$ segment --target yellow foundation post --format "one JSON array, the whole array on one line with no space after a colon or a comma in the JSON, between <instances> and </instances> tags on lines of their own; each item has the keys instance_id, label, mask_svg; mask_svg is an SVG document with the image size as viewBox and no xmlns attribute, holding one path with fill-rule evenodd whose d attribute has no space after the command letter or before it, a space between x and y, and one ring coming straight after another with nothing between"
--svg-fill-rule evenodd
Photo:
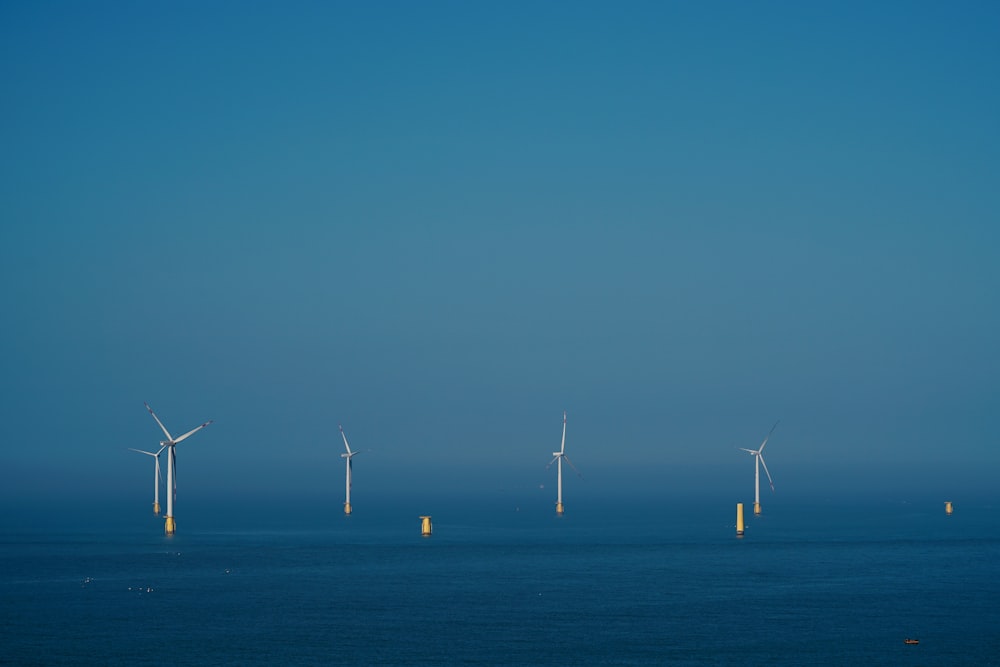
<instances>
[{"instance_id":1,"label":"yellow foundation post","mask_svg":"<svg viewBox=\"0 0 1000 667\"><path fill-rule=\"evenodd\" d=\"M175 522L173 516L167 516L165 520L165 535L171 535L175 534Z\"/></svg>"},{"instance_id":2,"label":"yellow foundation post","mask_svg":"<svg viewBox=\"0 0 1000 667\"><path fill-rule=\"evenodd\" d=\"M953 511L952 501L946 501L945 504L945 511L947 515L952 515Z\"/></svg>"},{"instance_id":3,"label":"yellow foundation post","mask_svg":"<svg viewBox=\"0 0 1000 667\"><path fill-rule=\"evenodd\" d=\"M736 534L740 537L744 535L744 509L742 503L737 503L736 508Z\"/></svg>"},{"instance_id":4,"label":"yellow foundation post","mask_svg":"<svg viewBox=\"0 0 1000 667\"><path fill-rule=\"evenodd\" d=\"M431 516L420 516L421 522L421 535L426 537L432 535L432 527Z\"/></svg>"},{"instance_id":5,"label":"yellow foundation post","mask_svg":"<svg viewBox=\"0 0 1000 667\"><path fill-rule=\"evenodd\" d=\"M562 503L561 502L557 502L556 506L556 510L557 514L562 515L564 512L564 507Z\"/></svg>"},{"instance_id":6,"label":"yellow foundation post","mask_svg":"<svg viewBox=\"0 0 1000 667\"><path fill-rule=\"evenodd\" d=\"M352 512L352 507L350 503L349 502L345 502L344 507L344 511L345 515L350 515Z\"/></svg>"},{"instance_id":7,"label":"yellow foundation post","mask_svg":"<svg viewBox=\"0 0 1000 667\"><path fill-rule=\"evenodd\" d=\"M158 502L154 502L153 504L153 508L154 516L159 516L160 514L160 506Z\"/></svg>"},{"instance_id":8,"label":"yellow foundation post","mask_svg":"<svg viewBox=\"0 0 1000 667\"><path fill-rule=\"evenodd\" d=\"M758 502L754 502L753 510L755 515L760 515L761 513L761 504Z\"/></svg>"}]
</instances>

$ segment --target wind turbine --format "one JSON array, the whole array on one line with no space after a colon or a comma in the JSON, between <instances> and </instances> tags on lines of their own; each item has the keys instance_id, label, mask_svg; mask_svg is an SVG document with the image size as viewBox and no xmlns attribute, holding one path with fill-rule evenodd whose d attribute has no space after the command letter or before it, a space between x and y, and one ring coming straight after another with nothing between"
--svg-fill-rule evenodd
<instances>
[{"instance_id":1,"label":"wind turbine","mask_svg":"<svg viewBox=\"0 0 1000 667\"><path fill-rule=\"evenodd\" d=\"M168 448L167 480L167 511L165 519L165 533L172 536L175 532L175 523L173 513L173 505L176 494L176 466L175 445L181 442L213 422L213 419L206 422L177 438L173 438L151 408L147 402L145 406L168 439L161 442L162 447Z\"/></svg>"},{"instance_id":2,"label":"wind turbine","mask_svg":"<svg viewBox=\"0 0 1000 667\"><path fill-rule=\"evenodd\" d=\"M562 515L564 511L562 499L562 463L564 459L569 466L576 472L578 476L582 476L568 458L565 453L566 419L566 413L564 410L561 447L559 452L553 452L554 457L546 467L547 470L553 463L557 463L557 495L556 510L557 514Z\"/></svg>"},{"instance_id":3,"label":"wind turbine","mask_svg":"<svg viewBox=\"0 0 1000 667\"><path fill-rule=\"evenodd\" d=\"M754 450L743 448L738 448L748 453L755 457L755 491L754 514L761 515L761 508L759 494L759 475L760 467L763 466L769 482L772 492L774 491L773 483L762 454L763 449L778 423L776 422L758 449Z\"/></svg>"},{"instance_id":4,"label":"wind turbine","mask_svg":"<svg viewBox=\"0 0 1000 667\"><path fill-rule=\"evenodd\" d=\"M154 457L155 463L154 488L154 496L153 511L155 516L160 516L159 491L159 486L161 478L161 472L159 460L159 456L165 447L165 444L155 453L132 448L128 448L129 450Z\"/></svg>"},{"instance_id":5,"label":"wind turbine","mask_svg":"<svg viewBox=\"0 0 1000 667\"><path fill-rule=\"evenodd\" d=\"M352 484L352 458L359 452L351 450L344 432L342 425L338 425L346 448L346 453L340 454L341 457L346 459L346 496L344 506L344 513L349 515L352 511L351 501L350 497Z\"/></svg>"}]
</instances>

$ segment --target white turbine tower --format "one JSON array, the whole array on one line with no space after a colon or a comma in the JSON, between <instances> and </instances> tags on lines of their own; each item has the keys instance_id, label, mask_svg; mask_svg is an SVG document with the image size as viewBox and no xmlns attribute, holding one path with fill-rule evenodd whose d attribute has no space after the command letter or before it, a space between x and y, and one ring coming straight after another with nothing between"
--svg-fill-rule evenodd
<instances>
[{"instance_id":1,"label":"white turbine tower","mask_svg":"<svg viewBox=\"0 0 1000 667\"><path fill-rule=\"evenodd\" d=\"M344 506L344 513L349 515L352 511L351 500L350 496L352 485L352 459L359 452L351 450L342 426L338 424L346 449L346 453L340 454L341 457L346 459L346 496Z\"/></svg>"},{"instance_id":2,"label":"white turbine tower","mask_svg":"<svg viewBox=\"0 0 1000 667\"><path fill-rule=\"evenodd\" d=\"M167 511L165 519L165 533L172 536L175 532L175 522L173 514L173 505L176 494L176 466L175 445L181 442L213 422L213 419L206 422L177 438L173 438L151 408L148 403L144 403L147 409L168 439L160 442L162 446L168 448L167 481Z\"/></svg>"},{"instance_id":3,"label":"white turbine tower","mask_svg":"<svg viewBox=\"0 0 1000 667\"><path fill-rule=\"evenodd\" d=\"M154 486L154 494L153 511L155 516L160 516L159 489L160 481L162 477L160 468L159 457L165 447L165 444L155 453L132 448L128 448L129 450L154 457L155 463Z\"/></svg>"},{"instance_id":4,"label":"white turbine tower","mask_svg":"<svg viewBox=\"0 0 1000 667\"><path fill-rule=\"evenodd\" d=\"M556 510L557 514L563 514L564 510L562 499L562 463L564 459L569 466L576 472L578 476L582 476L568 458L565 453L566 419L566 413L564 410L561 447L559 452L553 452L554 457L546 467L547 470L553 463L557 463L557 495Z\"/></svg>"},{"instance_id":5,"label":"white turbine tower","mask_svg":"<svg viewBox=\"0 0 1000 667\"><path fill-rule=\"evenodd\" d=\"M774 485L762 455L763 449L778 423L776 422L758 449L754 450L743 448L738 448L748 453L755 457L755 490L754 515L761 515L761 510L759 491L759 475L760 467L763 466L769 482L772 492L774 491Z\"/></svg>"}]
</instances>

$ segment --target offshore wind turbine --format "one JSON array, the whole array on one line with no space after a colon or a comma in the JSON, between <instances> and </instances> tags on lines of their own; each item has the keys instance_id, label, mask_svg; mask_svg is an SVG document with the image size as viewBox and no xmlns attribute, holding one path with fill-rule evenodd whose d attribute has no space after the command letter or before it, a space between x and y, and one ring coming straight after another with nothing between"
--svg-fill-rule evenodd
<instances>
[{"instance_id":1,"label":"offshore wind turbine","mask_svg":"<svg viewBox=\"0 0 1000 667\"><path fill-rule=\"evenodd\" d=\"M350 450L347 438L341 425L338 425L346 448L346 453L339 455L346 460L346 494L344 506L344 513L348 515L352 513L351 499L350 497L352 485L352 459L359 452Z\"/></svg>"},{"instance_id":2,"label":"offshore wind turbine","mask_svg":"<svg viewBox=\"0 0 1000 667\"><path fill-rule=\"evenodd\" d=\"M195 433L211 424L213 420L208 421L177 438L173 438L151 408L148 403L144 403L147 409L168 439L160 442L161 446L168 448L167 475L167 511L165 519L165 534L173 536L176 527L173 512L173 505L176 494L176 461L175 446Z\"/></svg>"},{"instance_id":3,"label":"offshore wind turbine","mask_svg":"<svg viewBox=\"0 0 1000 667\"><path fill-rule=\"evenodd\" d=\"M155 453L132 448L128 448L129 450L154 457L155 463L154 486L154 494L153 511L155 516L160 516L159 491L159 486L162 476L160 466L159 457L165 447L165 444Z\"/></svg>"},{"instance_id":4,"label":"offshore wind turbine","mask_svg":"<svg viewBox=\"0 0 1000 667\"><path fill-rule=\"evenodd\" d=\"M754 515L761 515L761 509L759 493L759 477L760 467L763 466L769 482L772 492L774 491L774 485L762 455L762 452L771 435L779 422L776 422L758 449L754 450L743 448L738 448L748 453L755 457L755 490Z\"/></svg>"},{"instance_id":5,"label":"offshore wind turbine","mask_svg":"<svg viewBox=\"0 0 1000 667\"><path fill-rule=\"evenodd\" d=\"M556 512L561 516L564 512L564 508L562 500L562 463L564 459L569 466L576 472L578 476L582 476L568 458L565 453L566 421L566 413L564 410L561 447L559 452L553 452L554 457L546 467L547 470L553 463L557 463L557 491Z\"/></svg>"}]
</instances>

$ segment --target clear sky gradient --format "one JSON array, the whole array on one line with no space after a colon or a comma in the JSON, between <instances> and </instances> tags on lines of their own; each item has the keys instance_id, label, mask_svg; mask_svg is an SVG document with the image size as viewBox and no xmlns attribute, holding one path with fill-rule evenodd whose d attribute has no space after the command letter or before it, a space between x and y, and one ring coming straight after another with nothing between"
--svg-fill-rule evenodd
<instances>
[{"instance_id":1,"label":"clear sky gradient","mask_svg":"<svg viewBox=\"0 0 1000 667\"><path fill-rule=\"evenodd\" d=\"M185 495L344 498L339 421L356 447L354 504L377 493L501 492L554 502L554 472L543 469L559 443L562 410L569 411L567 451L586 479L567 482L567 499L639 492L669 494L700 488L729 500L752 500L752 459L736 447L755 447L778 418L781 422L765 452L780 497L842 492L950 498L995 488L998 454L1000 294L1000 10L995 3L230 2L110 3L19 2L0 5L0 283L4 502L100 497L145 503L151 465L126 447L153 448L162 435L142 405L147 400L175 435L211 418L215 424L178 446L180 506Z\"/></svg>"}]
</instances>

